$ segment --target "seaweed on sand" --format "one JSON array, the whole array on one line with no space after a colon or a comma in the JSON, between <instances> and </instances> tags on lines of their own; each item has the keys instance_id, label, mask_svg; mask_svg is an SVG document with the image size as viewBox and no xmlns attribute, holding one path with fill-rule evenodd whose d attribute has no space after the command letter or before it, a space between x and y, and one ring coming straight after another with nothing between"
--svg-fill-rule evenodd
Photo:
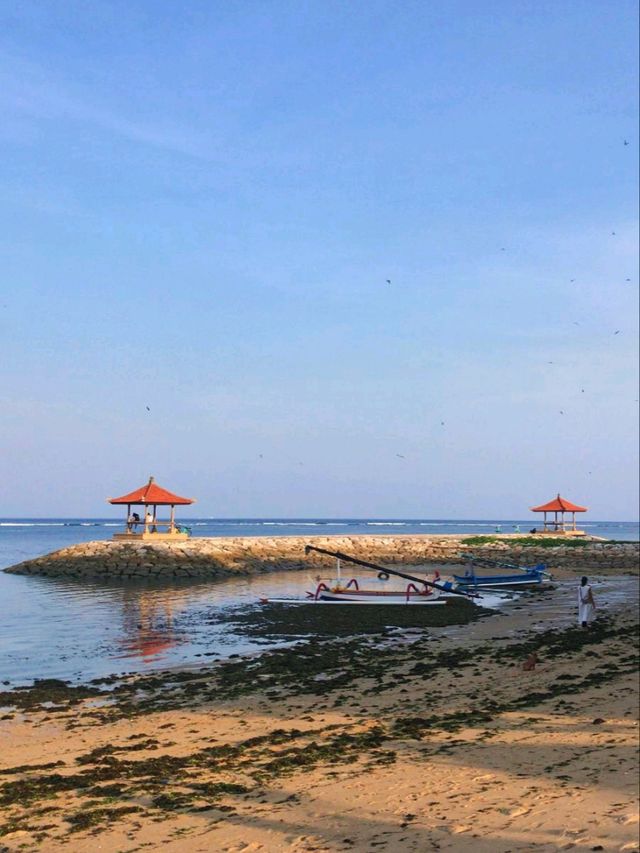
<instances>
[{"instance_id":1,"label":"seaweed on sand","mask_svg":"<svg viewBox=\"0 0 640 853\"><path fill-rule=\"evenodd\" d=\"M438 627L456 624L465 624L482 616L490 615L491 611L473 604L461 597L457 599L449 599L446 605L433 607L372 605L362 606L325 606L321 605L295 606L276 604L266 605L259 609L237 612L231 616L231 622L242 627L243 632L250 636L265 638L278 637L293 638L310 635L321 637L343 637L347 636L385 633L391 628L419 628Z\"/></svg>"},{"instance_id":2,"label":"seaweed on sand","mask_svg":"<svg viewBox=\"0 0 640 853\"><path fill-rule=\"evenodd\" d=\"M13 690L0 692L0 706L17 707L27 711L54 710L66 710L70 706L77 705L84 699L102 695L102 691L94 687L83 685L74 686L64 681L56 679L36 679L31 687L18 687ZM51 705L57 706L53 709Z\"/></svg>"}]
</instances>

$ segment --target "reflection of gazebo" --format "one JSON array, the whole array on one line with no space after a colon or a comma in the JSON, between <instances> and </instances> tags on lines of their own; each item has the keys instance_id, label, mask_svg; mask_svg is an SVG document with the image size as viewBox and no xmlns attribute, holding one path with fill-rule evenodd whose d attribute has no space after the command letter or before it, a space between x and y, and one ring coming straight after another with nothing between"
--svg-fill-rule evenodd
<instances>
[{"instance_id":1,"label":"reflection of gazebo","mask_svg":"<svg viewBox=\"0 0 640 853\"><path fill-rule=\"evenodd\" d=\"M557 498L545 504L531 508L531 511L544 513L544 520L543 533L558 533L572 535L580 535L585 533L576 528L576 523L575 516L576 512L586 512L587 508L576 505L561 497L558 492ZM572 518L571 522L565 522L564 513L572 513ZM547 521L547 513L554 513L554 517L553 521Z\"/></svg>"},{"instance_id":2,"label":"reflection of gazebo","mask_svg":"<svg viewBox=\"0 0 640 853\"><path fill-rule=\"evenodd\" d=\"M126 532L114 534L114 539L138 540L142 539L165 540L187 539L188 534L178 531L175 522L175 505L190 505L194 503L194 499L181 497L162 488L155 483L154 478L150 476L148 484L132 492L121 497L109 499L108 502L113 505L127 505L127 513ZM170 506L170 519L162 521L157 518L157 506ZM131 506L144 506L144 514L139 521L131 521Z\"/></svg>"}]
</instances>

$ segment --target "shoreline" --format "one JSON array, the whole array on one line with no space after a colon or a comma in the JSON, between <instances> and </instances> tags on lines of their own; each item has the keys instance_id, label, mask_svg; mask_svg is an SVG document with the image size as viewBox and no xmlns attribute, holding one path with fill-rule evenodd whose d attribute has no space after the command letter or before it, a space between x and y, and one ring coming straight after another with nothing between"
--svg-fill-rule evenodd
<instances>
[{"instance_id":1,"label":"shoreline","mask_svg":"<svg viewBox=\"0 0 640 853\"><path fill-rule=\"evenodd\" d=\"M294 646L194 668L180 668L117 680L101 679L74 688L44 683L34 690L13 691L22 707L3 713L0 725L4 748L0 764L1 842L7 850L88 851L98 846L130 853L147 846L177 853L203 851L380 851L440 849L502 853L522 847L538 850L637 850L637 612L634 600L611 608L587 632L575 627L573 611L542 607L540 591L520 596L504 610L464 626L337 637L306 637ZM534 672L524 672L521 665L534 650L541 660Z\"/></svg>"}]
</instances>

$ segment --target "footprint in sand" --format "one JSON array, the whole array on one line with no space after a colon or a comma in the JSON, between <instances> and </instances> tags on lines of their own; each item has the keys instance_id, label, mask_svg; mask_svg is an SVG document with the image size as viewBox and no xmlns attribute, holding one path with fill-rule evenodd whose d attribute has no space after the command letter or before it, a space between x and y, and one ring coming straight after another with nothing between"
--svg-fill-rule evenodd
<instances>
[{"instance_id":1,"label":"footprint in sand","mask_svg":"<svg viewBox=\"0 0 640 853\"><path fill-rule=\"evenodd\" d=\"M512 818L519 817L530 813L531 809L524 807L518 807L513 809L508 812L508 816Z\"/></svg>"}]
</instances>

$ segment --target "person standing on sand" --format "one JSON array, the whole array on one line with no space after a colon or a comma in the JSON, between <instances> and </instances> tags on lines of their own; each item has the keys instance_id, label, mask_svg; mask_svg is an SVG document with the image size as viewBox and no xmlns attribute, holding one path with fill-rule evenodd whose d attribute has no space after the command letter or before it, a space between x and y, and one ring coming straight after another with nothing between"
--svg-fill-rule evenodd
<instances>
[{"instance_id":1,"label":"person standing on sand","mask_svg":"<svg viewBox=\"0 0 640 853\"><path fill-rule=\"evenodd\" d=\"M594 618L596 608L591 585L589 585L587 576L581 577L581 584L578 590L578 622L583 628L587 628L590 621Z\"/></svg>"}]
</instances>

